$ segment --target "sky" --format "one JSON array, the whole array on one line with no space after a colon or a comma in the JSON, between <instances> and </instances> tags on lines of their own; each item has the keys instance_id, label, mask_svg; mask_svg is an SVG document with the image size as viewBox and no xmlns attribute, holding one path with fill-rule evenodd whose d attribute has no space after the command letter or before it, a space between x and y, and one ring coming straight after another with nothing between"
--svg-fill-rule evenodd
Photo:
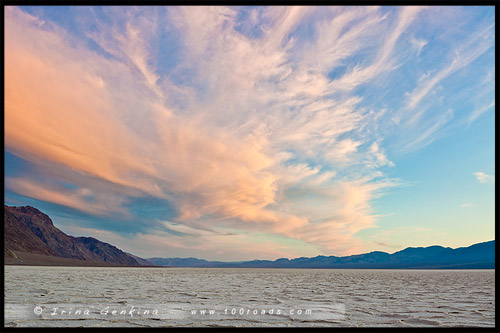
<instances>
[{"instance_id":1,"label":"sky","mask_svg":"<svg viewBox=\"0 0 500 333\"><path fill-rule=\"evenodd\" d=\"M310 7L169 7L5 6L4 199L6 205L32 205L50 216L57 228L73 236L90 236L142 257L191 257L226 261L348 255L377 251L392 253L407 247L439 245L454 248L494 239L495 225L495 125L495 10L494 6Z\"/></svg>"}]
</instances>

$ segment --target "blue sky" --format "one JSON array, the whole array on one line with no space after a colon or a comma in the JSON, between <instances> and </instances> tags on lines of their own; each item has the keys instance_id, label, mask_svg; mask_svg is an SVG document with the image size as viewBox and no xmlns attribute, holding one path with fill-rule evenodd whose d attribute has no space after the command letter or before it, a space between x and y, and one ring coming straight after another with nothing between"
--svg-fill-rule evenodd
<instances>
[{"instance_id":1,"label":"blue sky","mask_svg":"<svg viewBox=\"0 0 500 333\"><path fill-rule=\"evenodd\" d=\"M495 131L494 6L372 7L5 7L5 204L35 206L51 216L56 226L74 236L92 236L142 257L189 257L222 260L270 259L322 255L347 255L378 250L391 253L409 246L439 245L457 247L494 239Z\"/></svg>"}]
</instances>

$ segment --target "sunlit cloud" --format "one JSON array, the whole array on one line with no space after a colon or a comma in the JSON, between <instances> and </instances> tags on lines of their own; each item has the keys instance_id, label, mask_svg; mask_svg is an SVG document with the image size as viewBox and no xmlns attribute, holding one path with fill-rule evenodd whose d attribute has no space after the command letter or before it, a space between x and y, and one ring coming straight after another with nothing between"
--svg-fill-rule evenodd
<instances>
[{"instance_id":1,"label":"sunlit cloud","mask_svg":"<svg viewBox=\"0 0 500 333\"><path fill-rule=\"evenodd\" d=\"M457 57L446 66L421 76L407 96L398 97L407 108L366 107L383 83L412 57L423 57L433 43L412 33L422 14L433 9L410 6L386 9L378 7L211 7L80 7L79 18L89 28L78 34L51 21L36 17L21 8L5 7L5 149L32 166L31 174L6 176L6 189L18 195L77 210L88 215L127 221L121 228L128 228L132 220L145 225L135 231L133 250L162 256L165 248L192 255L208 252L231 256L243 255L237 244L265 258L291 254L348 254L368 248L356 235L359 231L377 226L378 214L372 202L401 182L388 176L386 171L396 166L386 148L385 133L403 132L414 121L413 144L429 144L437 131L455 118L450 109L437 113L422 126L407 109L425 112L419 108L435 86L492 48L491 27L475 33L457 52ZM71 226L71 231L101 236L128 247L125 236L116 236L117 222L94 229L82 224ZM480 109L469 117L478 118L485 110ZM358 93L360 89L375 89L369 94ZM411 54L400 51L412 44ZM299 243L302 250L292 250Z\"/></svg>"},{"instance_id":2,"label":"sunlit cloud","mask_svg":"<svg viewBox=\"0 0 500 333\"><path fill-rule=\"evenodd\" d=\"M481 183L494 183L495 181L495 176L493 175L489 175L483 172L474 172L473 175L476 176L477 180Z\"/></svg>"}]
</instances>

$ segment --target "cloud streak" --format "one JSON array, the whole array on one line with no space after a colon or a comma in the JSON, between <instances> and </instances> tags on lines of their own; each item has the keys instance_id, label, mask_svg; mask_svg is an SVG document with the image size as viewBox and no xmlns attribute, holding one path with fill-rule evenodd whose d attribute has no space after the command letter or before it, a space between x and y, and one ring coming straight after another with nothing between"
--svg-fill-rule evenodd
<instances>
[{"instance_id":1,"label":"cloud streak","mask_svg":"<svg viewBox=\"0 0 500 333\"><path fill-rule=\"evenodd\" d=\"M439 82L471 63L487 51L494 45L493 26L489 26L479 33L474 35L472 38L455 50L455 55L449 65L442 69L433 76L423 81L414 91L410 93L408 104L408 109L414 109L420 102Z\"/></svg>"}]
</instances>

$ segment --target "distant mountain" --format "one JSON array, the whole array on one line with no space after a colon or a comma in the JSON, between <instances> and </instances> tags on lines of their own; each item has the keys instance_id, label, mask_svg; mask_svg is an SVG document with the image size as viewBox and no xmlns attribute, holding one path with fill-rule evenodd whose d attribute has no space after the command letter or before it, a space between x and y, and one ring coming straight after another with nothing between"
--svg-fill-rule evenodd
<instances>
[{"instance_id":1,"label":"distant mountain","mask_svg":"<svg viewBox=\"0 0 500 333\"><path fill-rule=\"evenodd\" d=\"M12 207L4 205L4 258L17 258L16 252L25 254L30 253L45 256L35 256L36 258L55 257L66 258L92 262L131 266L138 266L142 265L132 256L122 251L114 246L91 237L75 237L67 235L63 232L54 226L52 221L48 216L37 209L29 206L19 207Z\"/></svg>"},{"instance_id":2,"label":"distant mountain","mask_svg":"<svg viewBox=\"0 0 500 333\"><path fill-rule=\"evenodd\" d=\"M409 248L390 254L384 252L376 251L364 254L340 257L332 256L318 256L310 258L303 257L292 259L283 258L272 261L268 260L260 260L233 262L211 261L194 258L156 258L144 259L124 252L114 246L91 237L75 237L67 235L53 225L52 220L45 214L35 208L29 206L21 207L4 206L4 258L11 263L23 262L33 264L37 264L43 261L47 264L70 265L115 265L138 266L201 267L293 268L354 268L389 269L393 268L404 269L495 269L495 241L480 243L471 246L454 249L446 247L437 246Z\"/></svg>"},{"instance_id":3,"label":"distant mountain","mask_svg":"<svg viewBox=\"0 0 500 333\"><path fill-rule=\"evenodd\" d=\"M292 259L282 258L274 261L264 260L258 260L239 262L208 261L194 258L151 258L147 260L160 265L174 267L227 267L262 268L341 268L364 269L495 269L495 240L477 244L471 246L454 249L446 247L436 246L412 248L412 247L390 254L384 252L376 251L364 254L341 257L331 256L318 256L310 258L303 257Z\"/></svg>"},{"instance_id":4,"label":"distant mountain","mask_svg":"<svg viewBox=\"0 0 500 333\"><path fill-rule=\"evenodd\" d=\"M206 260L194 258L149 258L148 260L160 266L179 267L227 267L227 265L236 264L238 263L234 262L209 261Z\"/></svg>"},{"instance_id":5,"label":"distant mountain","mask_svg":"<svg viewBox=\"0 0 500 333\"><path fill-rule=\"evenodd\" d=\"M129 253L126 253L133 258L142 266L160 266L146 259L144 259Z\"/></svg>"}]
</instances>

